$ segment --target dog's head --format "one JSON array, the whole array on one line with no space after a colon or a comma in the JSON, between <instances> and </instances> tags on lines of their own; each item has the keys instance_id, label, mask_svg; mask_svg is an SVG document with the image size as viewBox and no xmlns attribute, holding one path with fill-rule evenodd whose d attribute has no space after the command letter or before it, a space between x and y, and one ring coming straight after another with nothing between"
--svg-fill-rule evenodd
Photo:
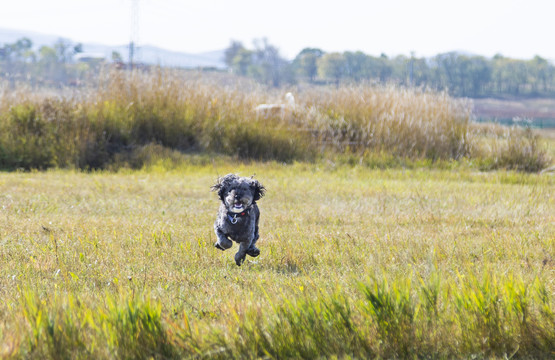
<instances>
[{"instance_id":1,"label":"dog's head","mask_svg":"<svg viewBox=\"0 0 555 360\"><path fill-rule=\"evenodd\" d=\"M226 207L230 212L241 213L247 209L264 195L265 191L265 187L259 182L251 178L241 177L234 174L229 174L219 179L211 188L212 191L217 191L219 197Z\"/></svg>"}]
</instances>

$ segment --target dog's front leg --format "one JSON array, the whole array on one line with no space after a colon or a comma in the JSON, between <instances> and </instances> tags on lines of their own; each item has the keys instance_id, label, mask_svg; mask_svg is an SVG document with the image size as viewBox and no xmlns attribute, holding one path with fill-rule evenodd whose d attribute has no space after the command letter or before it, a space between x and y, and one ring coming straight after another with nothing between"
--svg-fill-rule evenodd
<instances>
[{"instance_id":1,"label":"dog's front leg","mask_svg":"<svg viewBox=\"0 0 555 360\"><path fill-rule=\"evenodd\" d=\"M237 265L240 266L244 261L248 250L252 242L252 239L251 241L241 242L239 248L238 252L235 255L235 260Z\"/></svg>"},{"instance_id":2,"label":"dog's front leg","mask_svg":"<svg viewBox=\"0 0 555 360\"><path fill-rule=\"evenodd\" d=\"M232 245L232 241L228 239L226 235L218 228L216 228L215 231L217 238L218 239L214 245L217 248L223 251L230 248Z\"/></svg>"}]
</instances>

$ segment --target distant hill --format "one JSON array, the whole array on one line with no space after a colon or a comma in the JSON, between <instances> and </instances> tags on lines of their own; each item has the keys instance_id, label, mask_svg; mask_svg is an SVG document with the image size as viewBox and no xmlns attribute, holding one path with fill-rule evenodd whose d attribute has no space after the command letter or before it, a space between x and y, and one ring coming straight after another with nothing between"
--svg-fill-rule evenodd
<instances>
[{"instance_id":1,"label":"distant hill","mask_svg":"<svg viewBox=\"0 0 555 360\"><path fill-rule=\"evenodd\" d=\"M194 68L201 67L205 67L226 68L223 61L224 55L224 50L218 50L204 53L194 54L172 51L149 45L144 45L137 48L137 55L136 59L140 62L152 65L158 65L172 67ZM37 49L44 45L51 46L60 38L76 44L81 42L77 39L72 39L50 34L45 34L29 31L0 28L0 46L6 43L12 43L24 37L31 39L34 48ZM107 61L111 60L112 51L116 51L121 55L124 60L128 59L128 45L113 46L91 43L82 43L84 55L89 55L97 57L104 57Z\"/></svg>"}]
</instances>

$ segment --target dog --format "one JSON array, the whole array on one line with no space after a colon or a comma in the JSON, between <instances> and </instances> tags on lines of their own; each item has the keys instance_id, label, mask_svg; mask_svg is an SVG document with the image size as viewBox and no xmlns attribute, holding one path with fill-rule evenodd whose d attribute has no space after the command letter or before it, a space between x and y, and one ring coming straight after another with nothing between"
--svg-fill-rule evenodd
<instances>
[{"instance_id":1,"label":"dog","mask_svg":"<svg viewBox=\"0 0 555 360\"><path fill-rule=\"evenodd\" d=\"M264 196L266 189L260 182L252 178L240 177L234 174L228 174L216 182L211 188L212 191L216 191L221 201L217 217L214 226L217 240L214 245L216 248L224 251L232 246L232 240L239 244L239 249L235 256L235 262L239 267L244 262L246 255L256 257L260 254L260 250L255 246L259 238L259 225L260 212L256 202Z\"/></svg>"},{"instance_id":2,"label":"dog","mask_svg":"<svg viewBox=\"0 0 555 360\"><path fill-rule=\"evenodd\" d=\"M260 104L254 108L257 116L258 117L267 118L271 117L280 116L282 119L291 114L295 109L295 100L293 94L289 92L285 94L286 103L266 104Z\"/></svg>"}]
</instances>

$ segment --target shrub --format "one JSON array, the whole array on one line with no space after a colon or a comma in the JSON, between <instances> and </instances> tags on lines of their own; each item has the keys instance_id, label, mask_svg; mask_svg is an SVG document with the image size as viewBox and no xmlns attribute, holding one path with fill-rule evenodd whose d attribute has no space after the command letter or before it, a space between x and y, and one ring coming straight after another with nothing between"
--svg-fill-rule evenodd
<instances>
[{"instance_id":1,"label":"shrub","mask_svg":"<svg viewBox=\"0 0 555 360\"><path fill-rule=\"evenodd\" d=\"M548 166L551 162L546 149L541 148L538 143L539 136L533 133L530 128L523 129L511 128L506 130L502 136L494 141L491 153L487 155L491 159L490 163L492 168L503 168L513 170L532 172L538 172Z\"/></svg>"}]
</instances>

